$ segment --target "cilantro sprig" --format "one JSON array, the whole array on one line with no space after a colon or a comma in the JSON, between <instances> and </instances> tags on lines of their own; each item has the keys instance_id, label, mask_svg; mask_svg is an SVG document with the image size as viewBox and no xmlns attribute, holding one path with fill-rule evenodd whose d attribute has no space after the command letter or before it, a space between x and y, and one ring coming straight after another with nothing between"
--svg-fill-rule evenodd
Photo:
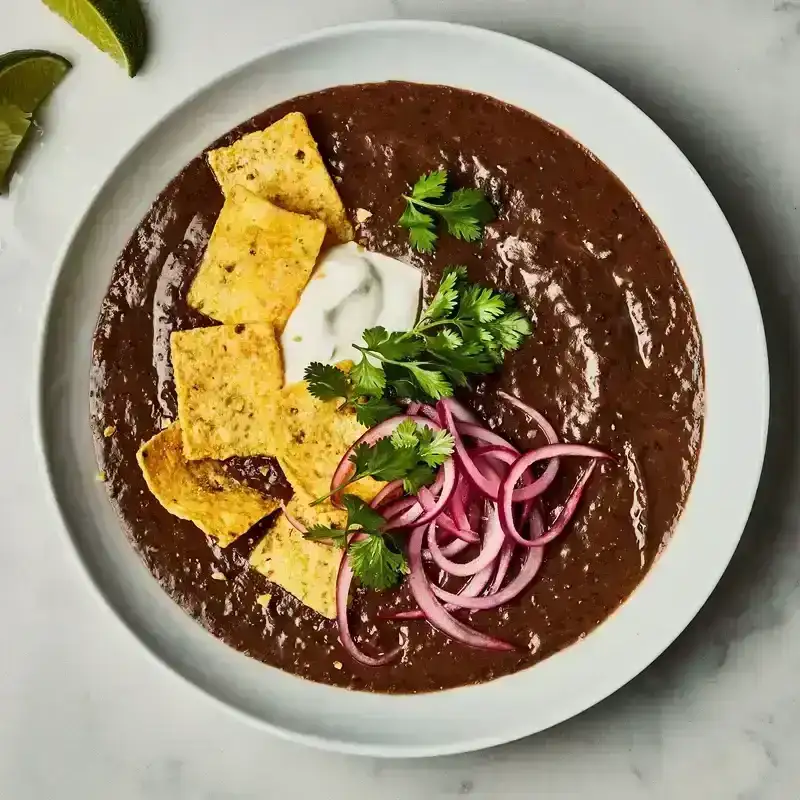
<instances>
[{"instance_id":1,"label":"cilantro sprig","mask_svg":"<svg viewBox=\"0 0 800 800\"><path fill-rule=\"evenodd\" d=\"M350 485L367 477L386 482L402 479L406 493L414 493L434 480L436 468L442 465L453 453L454 439L447 431L434 431L425 426L419 426L412 419L400 423L391 436L379 440L373 444L361 443L355 447L350 457L354 469L346 481L329 494L315 500L311 505L317 505L335 493L340 493Z\"/></svg>"},{"instance_id":2,"label":"cilantro sprig","mask_svg":"<svg viewBox=\"0 0 800 800\"><path fill-rule=\"evenodd\" d=\"M506 353L518 349L531 331L531 322L516 306L512 295L468 282L465 267L452 267L444 274L437 292L411 331L391 332L382 327L373 327L364 331L362 344L356 346L363 356L348 375L338 368L316 363L309 366L305 376L312 394L322 399L340 398L355 409L361 424L371 426L399 412L393 400L403 398L428 402L452 395L455 388L467 386L469 376L492 373L503 361Z\"/></svg>"},{"instance_id":3,"label":"cilantro sprig","mask_svg":"<svg viewBox=\"0 0 800 800\"><path fill-rule=\"evenodd\" d=\"M385 590L397 584L408 571L408 567L405 557L390 534L383 532L385 519L358 496L346 494L342 498L342 504L347 512L347 521L345 529L341 529L320 525L312 526L304 536L311 540L327 540L340 547L347 550L349 562L354 574L365 587L380 590ZM351 536L357 532L367 534L366 538L356 542L350 542Z\"/></svg>"},{"instance_id":4,"label":"cilantro sprig","mask_svg":"<svg viewBox=\"0 0 800 800\"><path fill-rule=\"evenodd\" d=\"M403 194L407 206L399 221L400 225L408 229L410 242L415 249L424 253L433 252L438 236L435 217L441 218L450 234L459 239L470 242L479 240L483 233L484 225L495 218L495 211L482 192L474 188L463 188L447 193L448 173L440 170L424 174L412 187L410 195Z\"/></svg>"}]
</instances>

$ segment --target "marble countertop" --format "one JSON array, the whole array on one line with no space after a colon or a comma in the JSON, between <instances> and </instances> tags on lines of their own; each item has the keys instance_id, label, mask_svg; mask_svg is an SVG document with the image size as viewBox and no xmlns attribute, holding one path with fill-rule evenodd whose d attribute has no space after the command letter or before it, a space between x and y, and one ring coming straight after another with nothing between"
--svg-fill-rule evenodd
<instances>
[{"instance_id":1,"label":"marble countertop","mask_svg":"<svg viewBox=\"0 0 800 800\"><path fill-rule=\"evenodd\" d=\"M800 796L800 484L798 480L800 376L800 3L789 0L421 0L148 0L154 42L146 71L133 81L48 12L38 0L1 0L0 52L23 47L51 48L71 58L77 67L52 99L39 137L10 199L0 198L0 357L4 378L0 399L0 506L3 518L0 605L4 610L0 651L0 797L16 800L48 799L259 800L264 797L299 798L513 797L720 800L789 800ZM699 616L667 653L631 684L591 711L537 737L482 753L424 761L383 761L316 753L274 738L231 715L152 661L93 594L58 528L35 457L31 416L37 335L55 260L80 212L122 154L151 122L193 89L278 40L319 26L362 19L430 16L502 29L560 53L603 77L648 112L688 155L720 201L748 259L764 311L773 371L773 420L764 480L744 540L721 584Z\"/></svg>"}]
</instances>

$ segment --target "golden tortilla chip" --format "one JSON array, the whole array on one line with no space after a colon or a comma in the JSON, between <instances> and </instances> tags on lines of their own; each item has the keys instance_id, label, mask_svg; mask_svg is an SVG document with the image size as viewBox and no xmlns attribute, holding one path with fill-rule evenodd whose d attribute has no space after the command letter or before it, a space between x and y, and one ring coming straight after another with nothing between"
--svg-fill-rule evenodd
<instances>
[{"instance_id":1,"label":"golden tortilla chip","mask_svg":"<svg viewBox=\"0 0 800 800\"><path fill-rule=\"evenodd\" d=\"M242 456L272 454L269 434L276 412L272 409L284 380L280 351L273 327L267 324L236 324L173 332L171 339L171 354L178 404L178 416L183 431L184 453L189 460L205 458L223 459L236 455Z\"/></svg>"},{"instance_id":2,"label":"golden tortilla chip","mask_svg":"<svg viewBox=\"0 0 800 800\"><path fill-rule=\"evenodd\" d=\"M240 185L288 210L309 215L323 221L341 242L353 239L353 230L334 184L328 172L302 113L292 112L266 129L246 135L230 146L210 151L206 157L225 195L229 195L234 186Z\"/></svg>"},{"instance_id":3,"label":"golden tortilla chip","mask_svg":"<svg viewBox=\"0 0 800 800\"><path fill-rule=\"evenodd\" d=\"M174 423L144 444L137 453L137 459L149 489L166 510L177 517L191 521L205 533L216 538L221 547L225 547L278 507L279 503L236 481L227 474L221 464L208 460L188 462L184 459L180 423Z\"/></svg>"},{"instance_id":4,"label":"golden tortilla chip","mask_svg":"<svg viewBox=\"0 0 800 800\"><path fill-rule=\"evenodd\" d=\"M318 220L282 209L236 185L228 196L214 228L202 262L188 295L189 304L207 316L224 323L269 322L282 329L298 302L300 296L310 277L325 235L325 225Z\"/></svg>"},{"instance_id":5,"label":"golden tortilla chip","mask_svg":"<svg viewBox=\"0 0 800 800\"><path fill-rule=\"evenodd\" d=\"M250 557L251 566L270 580L292 594L304 604L323 616L332 619L336 616L335 588L337 575L343 552L341 548L319 542L306 540L281 514L273 527L254 549ZM288 512L307 527L318 524L342 528L346 523L346 514L325 503L317 507L309 507L309 500L298 493L287 506Z\"/></svg>"},{"instance_id":6,"label":"golden tortilla chip","mask_svg":"<svg viewBox=\"0 0 800 800\"><path fill-rule=\"evenodd\" d=\"M367 430L357 420L353 411L338 411L341 401L336 400L322 401L312 396L308 391L306 382L302 381L283 388L275 407L269 437L272 454L278 458L281 468L294 489L312 498L323 496L329 492L332 477L341 459L349 448ZM383 485L369 477L348 487L346 492L358 495L369 502Z\"/></svg>"}]
</instances>

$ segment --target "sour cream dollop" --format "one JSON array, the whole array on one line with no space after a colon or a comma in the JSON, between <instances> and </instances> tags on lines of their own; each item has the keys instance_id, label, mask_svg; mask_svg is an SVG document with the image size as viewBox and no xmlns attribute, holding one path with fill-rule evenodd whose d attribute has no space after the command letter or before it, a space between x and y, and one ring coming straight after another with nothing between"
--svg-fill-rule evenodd
<instances>
[{"instance_id":1,"label":"sour cream dollop","mask_svg":"<svg viewBox=\"0 0 800 800\"><path fill-rule=\"evenodd\" d=\"M305 369L311 362L334 363L347 359L360 360L360 354L352 345L359 342L365 329L380 325L393 332L411 329L416 321L420 304L422 276L418 269L393 258L367 250L352 242L333 247L324 254L305 289L282 334L282 343L286 383L292 383L303 379Z\"/></svg>"}]
</instances>

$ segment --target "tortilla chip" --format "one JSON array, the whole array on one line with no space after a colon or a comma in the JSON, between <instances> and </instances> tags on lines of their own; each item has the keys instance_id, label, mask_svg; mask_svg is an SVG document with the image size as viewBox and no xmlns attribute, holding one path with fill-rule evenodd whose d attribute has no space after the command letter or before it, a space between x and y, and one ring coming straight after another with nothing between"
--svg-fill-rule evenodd
<instances>
[{"instance_id":1,"label":"tortilla chip","mask_svg":"<svg viewBox=\"0 0 800 800\"><path fill-rule=\"evenodd\" d=\"M278 507L279 503L232 479L218 462L205 460L189 462L184 459L180 423L174 423L144 444L137 453L137 459L149 489L166 510L177 517L191 521L205 533L216 538L221 547L225 547Z\"/></svg>"},{"instance_id":2,"label":"tortilla chip","mask_svg":"<svg viewBox=\"0 0 800 800\"><path fill-rule=\"evenodd\" d=\"M308 607L325 617L332 619L336 616L335 588L337 575L343 552L341 548L319 542L307 540L281 515L273 527L254 549L250 557L251 566L270 580L292 594ZM308 499L297 493L287 507L290 514L308 527L318 524L342 528L346 523L346 513L338 510L327 504L310 508Z\"/></svg>"},{"instance_id":3,"label":"tortilla chip","mask_svg":"<svg viewBox=\"0 0 800 800\"><path fill-rule=\"evenodd\" d=\"M227 198L213 231L202 262L188 295L189 304L207 316L224 323L269 322L282 329L296 305L312 271L325 235L325 225L318 220L282 209L236 185Z\"/></svg>"},{"instance_id":4,"label":"tortilla chip","mask_svg":"<svg viewBox=\"0 0 800 800\"><path fill-rule=\"evenodd\" d=\"M230 146L210 151L207 155L208 161L225 195L229 195L233 187L239 185L287 210L309 215L324 222L340 242L352 241L353 229L347 217L344 207L302 113L292 112L264 130L246 135Z\"/></svg>"},{"instance_id":5,"label":"tortilla chip","mask_svg":"<svg viewBox=\"0 0 800 800\"><path fill-rule=\"evenodd\" d=\"M178 404L178 416L183 432L184 451L186 458L191 460L205 458L224 459L231 456L266 455L273 452L267 430L274 427L274 405L283 382L283 372L279 347L273 327L267 324L236 324L173 332L171 339L171 354Z\"/></svg>"},{"instance_id":6,"label":"tortilla chip","mask_svg":"<svg viewBox=\"0 0 800 800\"><path fill-rule=\"evenodd\" d=\"M357 420L353 411L339 411L340 400L321 401L308 392L306 381L302 381L284 388L276 404L269 436L272 453L277 458L284 473L294 489L312 498L323 496L329 492L332 477L341 459L349 448L367 430ZM358 495L369 502L383 485L369 477L347 487L347 492Z\"/></svg>"}]
</instances>

